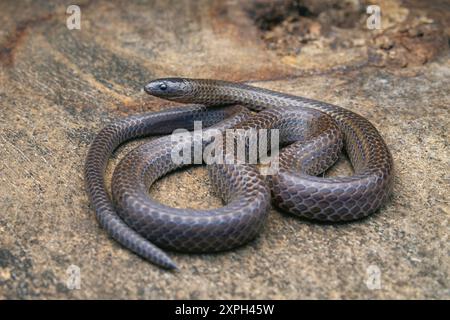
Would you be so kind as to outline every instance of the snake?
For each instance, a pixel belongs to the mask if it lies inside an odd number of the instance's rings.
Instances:
[[[165,249],[183,252],[214,252],[227,250],[246,244],[261,233],[272,204],[284,211],[306,219],[330,222],[349,221],[363,218],[375,212],[386,203],[392,193],[394,171],[391,153],[377,129],[365,118],[347,109],[324,102],[241,83],[210,79],[160,78],[149,82],[144,87],[145,92],[155,97],[186,104],[165,110],[130,116],[113,122],[102,129],[95,137],[88,151],[85,166],[85,176],[87,192],[99,223],[114,240],[146,260],[163,268],[177,270],[177,264],[166,254]],[[209,209],[173,208],[153,199],[149,194],[149,188],[166,174],[189,164],[184,162],[174,161],[173,150],[182,147],[189,151],[195,139],[174,139],[172,133],[178,129],[193,130],[198,120],[208,130],[222,134],[229,130],[278,130],[278,142],[281,147],[277,152],[278,167],[275,173],[262,175],[260,166],[244,161],[219,161],[207,164],[211,184],[225,203],[222,207]],[[117,148],[126,141],[152,135],[159,136],[133,149],[119,162],[114,171],[109,191],[106,186],[105,173],[109,159]],[[348,176],[326,176],[322,174],[337,161],[344,148],[354,172]],[[209,147],[215,138],[199,137],[201,147]],[[192,162],[195,153],[185,152]],[[232,157],[232,152],[224,152],[225,156]]]

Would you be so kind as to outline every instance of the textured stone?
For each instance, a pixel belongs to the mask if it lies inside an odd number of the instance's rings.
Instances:
[[[351,7],[350,14],[357,22],[343,23],[342,16],[347,8],[336,7],[332,10],[316,1],[300,1],[307,10],[285,14],[267,30],[264,18],[275,13],[255,11],[254,2],[200,1],[109,1],[81,2],[82,30],[66,29],[66,1],[4,1],[0,2],[0,181],[0,298],[140,298],[147,299],[188,298],[450,298],[449,225],[449,155],[450,56],[448,48],[450,12],[446,1],[435,1],[432,7],[417,1],[380,0],[387,32],[365,30],[364,14]],[[115,119],[140,112],[165,109],[170,103],[146,96],[140,88],[151,78],[176,75],[252,82],[256,85],[338,104],[367,117],[381,132],[394,157],[396,172],[393,198],[380,212],[359,222],[340,224],[313,223],[272,210],[262,234],[248,245],[220,254],[192,254],[170,253],[182,272],[170,273],[149,264],[116,243],[99,227],[86,195],[83,178],[84,159],[90,142],[101,127]],[[172,174],[157,183],[149,193],[166,204],[179,207],[208,208],[221,206],[220,199],[213,194],[205,168],[197,167]],[[81,273],[80,290],[72,290],[67,287],[68,269],[72,265],[79,266]],[[371,265],[381,271],[381,288],[371,291],[367,285]],[[136,141],[120,149],[108,169],[108,183],[114,166],[123,155],[141,142]],[[351,168],[343,158],[328,174],[348,174]],[[310,31],[298,30],[297,26],[306,14],[307,20],[302,22]],[[296,32],[301,32],[300,41],[292,42]]]

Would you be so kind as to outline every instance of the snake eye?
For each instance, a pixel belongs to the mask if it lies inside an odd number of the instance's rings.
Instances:
[[[159,85],[160,90],[164,90],[163,91],[167,89],[167,84],[163,83]]]

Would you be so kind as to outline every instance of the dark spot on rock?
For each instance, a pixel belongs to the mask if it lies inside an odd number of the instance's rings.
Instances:
[[[57,283],[56,288],[56,290],[60,293],[66,294],[70,291],[69,290],[65,284],[61,283]]]
[[[1,268],[5,268],[11,265],[12,265],[15,260],[15,258],[11,252],[9,250],[5,249],[0,249],[0,266]]]
[[[283,0],[273,1],[259,0],[257,1],[252,1],[250,5],[246,9],[247,14],[253,19],[258,28],[264,31],[272,30],[276,26],[289,19],[303,17],[315,17],[318,15],[312,12],[302,1],[294,0]]]

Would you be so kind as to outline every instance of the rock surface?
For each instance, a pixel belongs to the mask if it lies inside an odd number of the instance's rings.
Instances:
[[[0,198],[0,298],[26,299],[37,298],[137,298],[141,299],[252,298],[265,299],[338,298],[450,298],[449,223],[449,158],[450,99],[449,4],[445,1],[380,1],[383,30],[367,30],[364,1],[344,1],[345,5],[332,5],[330,1],[277,1],[274,6],[265,1],[124,1],[81,1],[81,30],[67,29],[66,1],[1,1],[0,7]],[[183,76],[252,81],[255,85],[335,103],[367,117],[383,135],[394,157],[396,169],[395,187],[392,200],[375,215],[354,223],[332,225],[313,223],[272,210],[265,228],[256,240],[238,249],[218,254],[193,255],[170,253],[182,271],[177,273],[161,270],[121,247],[99,227],[86,195],[83,178],[84,159],[89,145],[98,130],[115,119],[136,113],[167,108],[170,103],[146,96],[140,88],[150,79],[164,76]],[[171,206],[202,208],[221,206],[220,200],[213,194],[204,168],[196,167],[169,175],[150,190],[152,196]],[[142,141],[137,141],[120,148],[108,169],[109,174],[122,156]],[[79,289],[71,289],[68,283],[73,266],[78,267],[81,275]],[[349,164],[343,159],[331,170],[330,175],[350,173]]]

